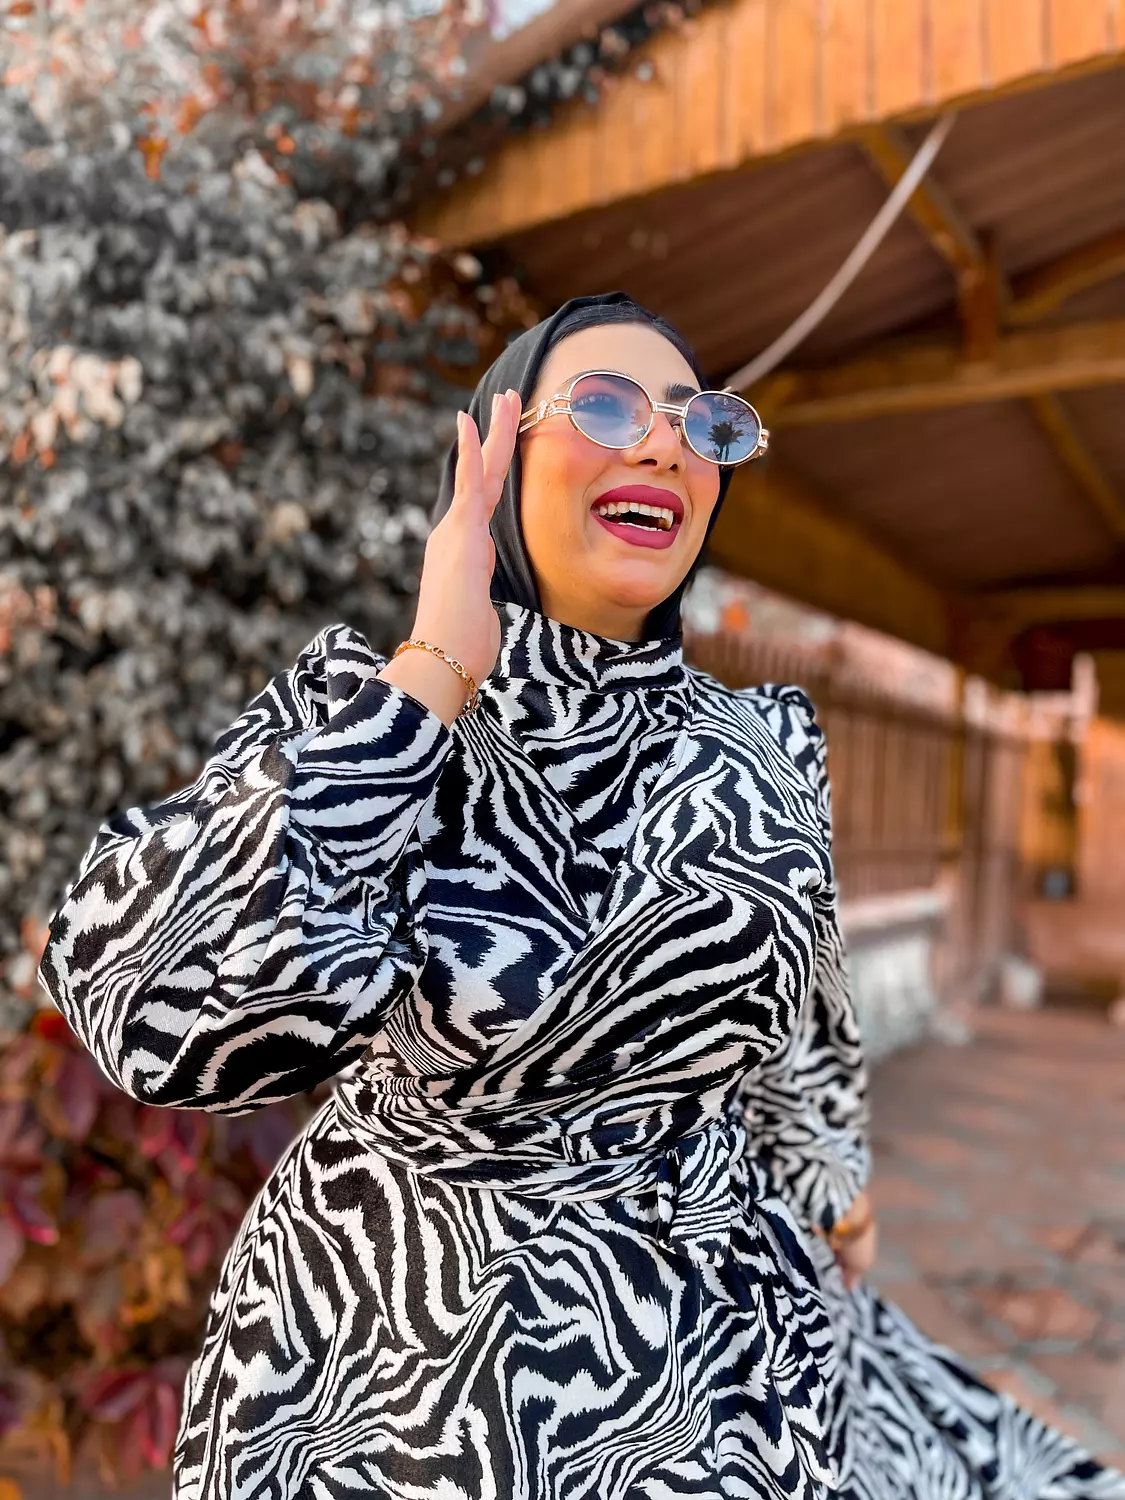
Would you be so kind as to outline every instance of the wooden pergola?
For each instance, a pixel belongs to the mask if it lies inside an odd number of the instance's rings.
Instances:
[[[795,356],[751,393],[775,434],[770,458],[739,472],[713,545],[720,564],[807,602],[893,633],[1011,686],[1061,688],[1077,650],[1095,653],[1107,712],[1125,714],[1125,57],[1125,0],[712,0],[690,24],[657,37],[598,105],[567,105],[547,128],[507,139],[478,172],[422,206],[418,227],[518,272],[545,309],[574,294],[622,287],[681,326],[718,382],[765,347],[820,291],[871,220],[937,114],[954,109],[958,118],[934,168],[859,279]]]

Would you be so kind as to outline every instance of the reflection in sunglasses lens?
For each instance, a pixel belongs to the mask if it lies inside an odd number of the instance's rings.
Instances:
[[[571,407],[575,424],[584,435],[604,446],[622,448],[633,446],[642,439],[650,424],[651,406],[643,390],[627,377],[611,375],[591,375],[580,378],[571,392]]]
[[[739,397],[716,392],[704,392],[690,401],[685,424],[687,438],[696,452],[714,462],[723,464],[736,463],[748,458],[757,447],[761,436],[761,427],[752,408]]]

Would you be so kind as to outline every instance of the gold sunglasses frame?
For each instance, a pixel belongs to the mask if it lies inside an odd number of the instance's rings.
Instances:
[[[521,414],[518,431],[522,434],[541,421],[558,414],[567,415],[575,429],[586,439],[609,451],[623,452],[645,440],[651,431],[658,411],[678,419],[681,438],[698,458],[722,468],[732,468],[753,460],[769,449],[769,433],[753,405],[731,390],[695,392],[683,405],[656,401],[641,381],[618,370],[596,369],[581,372],[572,378],[564,390],[544,400]],[[609,376],[628,381],[642,391],[651,406],[650,419],[644,433],[634,442],[621,447],[601,442],[582,430],[575,419],[571,399],[573,391],[578,382],[591,376]],[[754,450],[743,458],[725,462],[711,458],[694,447],[686,428],[686,417],[691,401],[704,394],[731,395],[748,407],[759,425],[759,438]]]

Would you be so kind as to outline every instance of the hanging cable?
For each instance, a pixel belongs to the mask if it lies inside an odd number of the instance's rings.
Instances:
[[[728,377],[723,388],[734,391],[746,390],[774,370],[781,361],[816,328],[852,283],[874,253],[928,171],[954,124],[957,114],[948,111],[938,119],[876,216],[834,276],[809,306],[786,330],[755,358]]]

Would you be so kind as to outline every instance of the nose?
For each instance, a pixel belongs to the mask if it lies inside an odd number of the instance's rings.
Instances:
[[[652,426],[644,438],[624,453],[627,461],[637,464],[651,465],[673,472],[680,472],[684,466],[683,432],[681,420],[677,417],[673,420],[665,412],[655,412]]]

